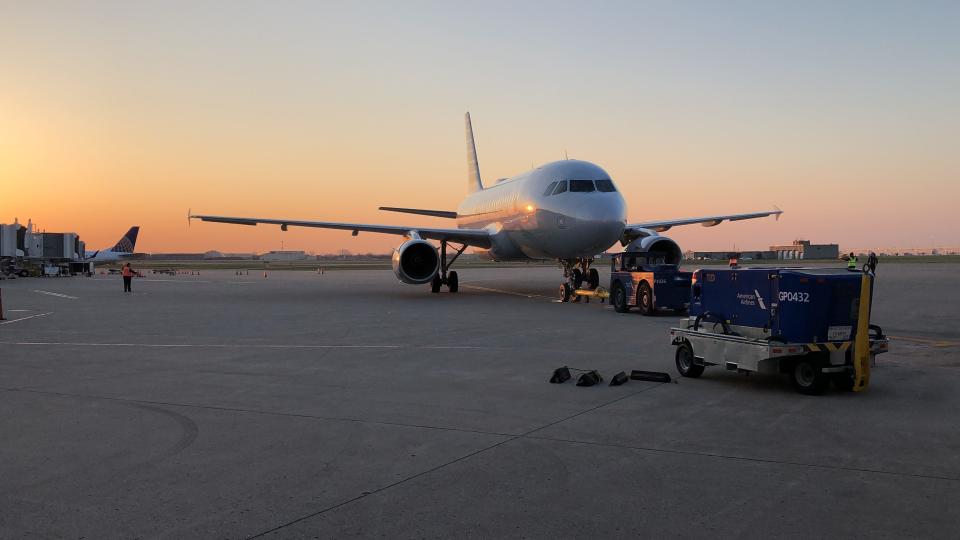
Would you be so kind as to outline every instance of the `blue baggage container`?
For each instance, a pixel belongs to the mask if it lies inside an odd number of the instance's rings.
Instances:
[[[740,269],[700,269],[694,273],[689,314],[694,317],[701,316],[706,320],[722,320],[738,333],[777,338],[787,343],[818,343],[851,341],[855,336],[863,274],[834,269],[744,268]]]

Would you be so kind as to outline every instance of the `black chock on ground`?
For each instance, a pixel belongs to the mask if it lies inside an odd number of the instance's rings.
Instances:
[[[639,380],[653,382],[667,383],[671,382],[671,378],[668,373],[637,370],[632,370],[631,372],[630,379],[635,380]]]
[[[592,386],[599,383],[603,381],[602,376],[595,370],[593,370],[582,374],[577,381],[576,386],[581,386],[585,387]]]
[[[571,375],[569,370],[566,366],[559,368],[555,369],[552,376],[548,382],[555,384],[559,384],[571,379]]]
[[[627,382],[628,378],[625,372],[621,371],[613,376],[608,386],[618,386],[623,384]]]

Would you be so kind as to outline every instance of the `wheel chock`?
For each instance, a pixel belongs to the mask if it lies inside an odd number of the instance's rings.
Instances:
[[[671,382],[671,378],[668,373],[660,372],[654,372],[638,370],[632,370],[631,372],[630,379],[635,380],[639,380],[653,382],[667,383]]]
[[[621,371],[613,376],[608,386],[617,386],[621,385],[625,383],[629,380],[625,372]]]

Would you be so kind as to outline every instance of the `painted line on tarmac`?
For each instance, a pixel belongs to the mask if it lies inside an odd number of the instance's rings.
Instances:
[[[891,340],[908,342],[926,345],[933,347],[940,348],[955,347],[960,346],[960,342],[947,340],[943,340],[906,336],[889,336]]]
[[[54,312],[45,312],[47,313],[42,313],[28,316],[16,319],[0,322],[0,325],[5,325],[14,323],[30,319],[46,316],[51,314]]]
[[[78,297],[49,291],[41,290],[32,290],[32,292],[58,297],[69,299],[78,299]]]
[[[461,287],[478,290],[498,293],[522,297],[529,298],[533,298],[550,300],[554,300],[554,298],[532,293],[526,293],[479,286],[475,285],[461,284]]]
[[[146,343],[98,343],[76,342],[0,342],[4,345],[29,346],[58,346],[81,347],[132,347],[155,348],[215,348],[230,349],[234,348],[255,349],[470,349],[485,350],[491,348],[483,346],[448,346],[386,345],[365,345],[333,344],[325,345],[315,344],[301,345],[279,344],[168,344]]]
[[[138,282],[160,282],[183,283],[211,283],[211,281],[201,280],[181,280],[159,279],[139,279]]]

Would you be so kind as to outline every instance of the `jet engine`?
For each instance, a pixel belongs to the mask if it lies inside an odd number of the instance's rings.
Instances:
[[[662,264],[681,264],[683,256],[680,246],[673,240],[667,237],[657,235],[655,232],[649,235],[636,239],[627,246],[625,251],[630,252],[634,252],[645,253],[651,262],[662,259]]]
[[[411,239],[402,244],[392,254],[392,265],[394,273],[401,282],[409,284],[423,284],[430,283],[440,270],[440,259],[436,248],[427,241],[420,239]]]

